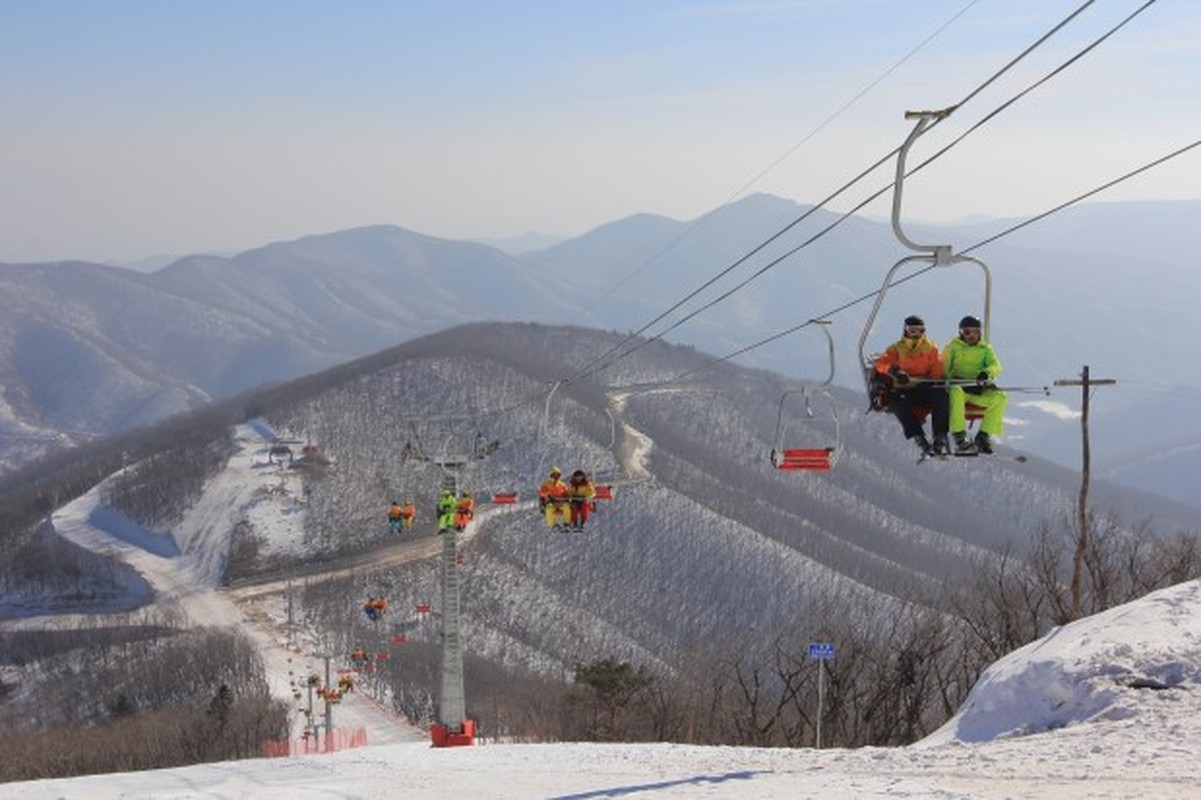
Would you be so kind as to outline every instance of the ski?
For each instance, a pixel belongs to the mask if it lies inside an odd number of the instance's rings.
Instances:
[[[979,457],[987,459],[1007,460],[1017,463],[1026,463],[1028,459],[1026,455],[1020,454],[1013,455],[993,453],[982,453],[978,451],[968,451],[966,452],[954,452],[953,455],[958,458],[974,458]]]
[[[1026,463],[1028,459],[1026,455],[1018,454],[1014,455],[1000,454],[996,453],[986,454],[975,451],[969,452],[954,452],[946,455],[928,454],[922,453],[915,463],[920,464],[932,460],[945,461],[952,457],[957,458],[972,458],[981,457],[987,459],[991,459],[1011,461],[1015,463]]]

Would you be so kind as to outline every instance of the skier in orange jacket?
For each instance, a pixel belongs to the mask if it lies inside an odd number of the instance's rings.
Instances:
[[[925,335],[925,322],[920,316],[905,317],[902,338],[890,345],[875,361],[875,370],[881,380],[890,386],[885,398],[888,407],[901,424],[906,438],[915,441],[924,456],[949,454],[948,432],[949,426],[949,403],[944,379],[944,371],[938,345]],[[933,443],[926,436],[917,408],[930,409]]]
[[[586,474],[583,470],[578,469],[572,474],[568,488],[568,494],[570,509],[570,525],[575,530],[583,530],[590,512],[594,508],[593,501],[595,494],[595,488]]]
[[[460,496],[456,503],[455,509],[454,526],[457,531],[464,531],[469,521],[473,518],[474,500],[470,492],[463,492]]]

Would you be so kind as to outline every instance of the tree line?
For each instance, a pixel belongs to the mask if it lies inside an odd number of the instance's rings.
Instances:
[[[914,584],[907,600],[879,614],[850,614],[843,596],[832,595],[827,608],[806,609],[807,615],[827,620],[819,636],[837,646],[836,658],[821,664],[807,655],[814,635],[783,631],[766,641],[754,630],[690,647],[669,666],[609,655],[575,662],[566,678],[509,666],[467,654],[465,661],[467,710],[483,736],[515,741],[668,741],[709,745],[805,747],[817,743],[818,669],[824,669],[821,726],[823,747],[904,746],[932,733],[957,711],[983,671],[996,660],[1073,619],[1067,588],[1074,537],[1067,514],[1062,520],[1042,526],[1022,556],[1012,551],[976,560],[969,575],[936,588]],[[361,645],[391,657],[373,666],[368,679],[372,690],[415,724],[424,726],[435,716],[441,651],[434,635],[412,637],[405,644],[389,644],[389,627],[348,624],[347,612],[364,589],[354,581],[334,580],[306,587],[300,605],[335,651]],[[1132,533],[1099,514],[1091,518],[1093,545],[1087,557],[1087,614],[1096,613],[1201,575],[1201,546],[1196,535],[1182,532],[1165,538],[1144,530]]]
[[[0,735],[0,781],[32,780],[117,771],[138,771],[229,759],[261,757],[265,741],[288,738],[288,704],[271,696],[263,663],[254,642],[239,632],[204,629],[176,631],[168,614],[130,615],[127,625],[96,625],[71,632],[70,642],[51,635],[23,638],[8,657],[22,664],[23,685],[5,686],[6,724]]]

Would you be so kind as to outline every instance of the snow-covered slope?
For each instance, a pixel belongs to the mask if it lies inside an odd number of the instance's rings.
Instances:
[[[1201,583],[1192,581],[1066,626],[999,661],[979,683],[961,714],[936,735],[909,747],[837,750],[706,747],[665,744],[480,744],[474,747],[437,750],[425,743],[393,744],[300,758],[230,762],[147,772],[4,785],[4,796],[23,799],[248,798],[280,800],[327,797],[412,797],[563,798],[640,797],[780,800],[880,798],[922,800],[937,798],[1107,800],[1196,798],[1196,764],[1201,754],[1201,656],[1198,652],[1201,614]]]
[[[235,449],[223,470],[207,483],[201,497],[179,523],[169,530],[148,530],[103,503],[107,481],[52,514],[53,530],[73,543],[131,567],[142,580],[128,582],[125,597],[109,597],[99,610],[71,606],[69,615],[57,620],[51,610],[5,625],[9,628],[29,629],[74,624],[83,617],[113,608],[151,602],[157,609],[177,612],[168,616],[180,625],[237,628],[255,638],[268,671],[268,681],[274,695],[292,702],[308,674],[325,675],[325,656],[330,654],[334,671],[348,669],[344,653],[327,653],[318,636],[302,624],[284,625],[286,594],[281,591],[243,601],[219,586],[225,560],[229,555],[230,533],[240,521],[253,525],[275,551],[296,553],[303,546],[301,477],[282,460],[273,461],[268,454],[275,435],[261,422],[238,426],[234,439]],[[348,693],[336,709],[336,725],[346,729],[364,728],[371,742],[424,740],[425,735],[398,716],[384,710],[385,697],[362,691]],[[297,736],[304,721],[296,709],[291,720]]]

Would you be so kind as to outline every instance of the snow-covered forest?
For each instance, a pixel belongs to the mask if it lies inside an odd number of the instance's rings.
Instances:
[[[494,323],[453,329],[306,379],[253,393],[200,414],[17,477],[5,498],[4,603],[11,617],[94,606],[99,597],[130,602],[137,578],[115,560],[83,552],[70,562],[45,555],[80,550],[37,521],[40,514],[106,478],[103,503],[149,529],[241,592],[263,583],[280,599],[288,584],[289,618],[311,629],[332,653],[378,646],[403,633],[406,657],[373,677],[373,691],[418,725],[434,713],[439,659],[437,570],[433,505],[448,474],[478,498],[478,513],[462,543],[460,573],[469,711],[491,735],[535,739],[614,739],[799,746],[814,740],[815,673],[805,651],[813,640],[839,643],[822,720],[830,742],[842,745],[909,743],[931,732],[952,715],[986,665],[1068,619],[1075,475],[1037,459],[983,458],[916,464],[893,419],[864,413],[860,396],[832,389],[841,458],[830,473],[779,472],[768,460],[782,426],[789,436],[831,438],[799,405],[787,405],[778,426],[782,394],[798,386],[775,374],[721,364],[700,370],[708,358],[690,348],[652,343],[606,372],[604,382],[557,380],[622,336],[578,328]],[[1089,614],[1198,574],[1198,549],[1183,517],[1152,499],[1098,484],[1094,491],[1083,611]],[[280,498],[301,522],[287,538],[260,522],[251,502],[216,539],[201,539],[186,520],[211,484],[223,479],[234,421],[259,420],[296,462],[280,465]],[[538,515],[534,489],[551,466],[585,469],[614,488],[583,532],[551,532]],[[419,521],[400,538],[409,555],[399,559],[383,512],[391,499],[415,500]],[[385,596],[394,611],[381,625],[366,622],[360,606],[370,596]],[[489,497],[510,490],[519,494],[516,506],[492,506]],[[410,610],[428,602],[433,613],[419,618]],[[283,475],[297,477],[304,490],[285,487]],[[49,685],[26,686],[26,702]]]
[[[678,385],[668,379],[706,363],[703,353],[656,343],[605,374],[607,393],[589,380],[556,388],[552,379],[621,339],[615,334],[531,325],[486,325],[463,328],[424,341],[412,354],[369,374],[350,375],[318,395],[284,404],[267,415],[273,425],[302,441],[319,443],[335,465],[313,483],[307,522],[312,546],[326,552],[367,547],[388,535],[380,523],[384,503],[399,496],[416,500],[428,534],[443,469],[410,457],[417,446],[435,461],[495,441],[497,448],[459,474],[461,485],[484,499],[498,491],[517,491],[526,503],[487,514],[464,556],[465,640],[469,654],[520,673],[569,680],[577,666],[608,658],[645,667],[664,680],[727,673],[736,686],[742,670],[772,670],[775,689],[788,685],[781,659],[800,665],[805,645],[816,636],[836,636],[865,650],[861,665],[880,671],[857,679],[862,687],[879,681],[936,635],[951,667],[921,690],[927,693],[909,736],[936,724],[996,643],[988,633],[981,651],[956,619],[1006,601],[1008,571],[1027,556],[1051,560],[1062,574],[1072,539],[1068,517],[1077,487],[1069,473],[1046,463],[983,459],[915,465],[891,418],[865,415],[858,397],[834,391],[843,454],[832,474],[779,473],[769,465],[781,392],[793,385],[772,374],[721,365]],[[605,475],[616,483],[616,500],[602,503],[584,535],[547,532],[532,502],[535,487],[552,465]],[[364,574],[344,589],[313,588],[311,601],[331,630],[352,631],[357,608],[340,597],[384,591],[404,608],[436,596],[435,576],[428,564],[412,564],[381,574]],[[1177,524],[1169,517],[1163,530],[1146,525],[1148,503],[1097,490],[1098,542],[1117,556],[1129,542],[1151,551],[1158,535],[1168,548]],[[1106,585],[1125,589],[1089,600],[1094,609],[1147,587],[1136,578],[1105,577]],[[1024,635],[1034,635],[1054,621],[1054,603],[1025,611]],[[802,418],[803,408],[788,406],[784,426],[802,436],[831,436]],[[847,718],[848,742],[874,741],[880,735]],[[973,589],[998,596],[974,602]],[[772,733],[764,741],[788,741],[789,735]],[[805,694],[791,685],[780,696]],[[1102,507],[1120,496],[1123,506]]]

